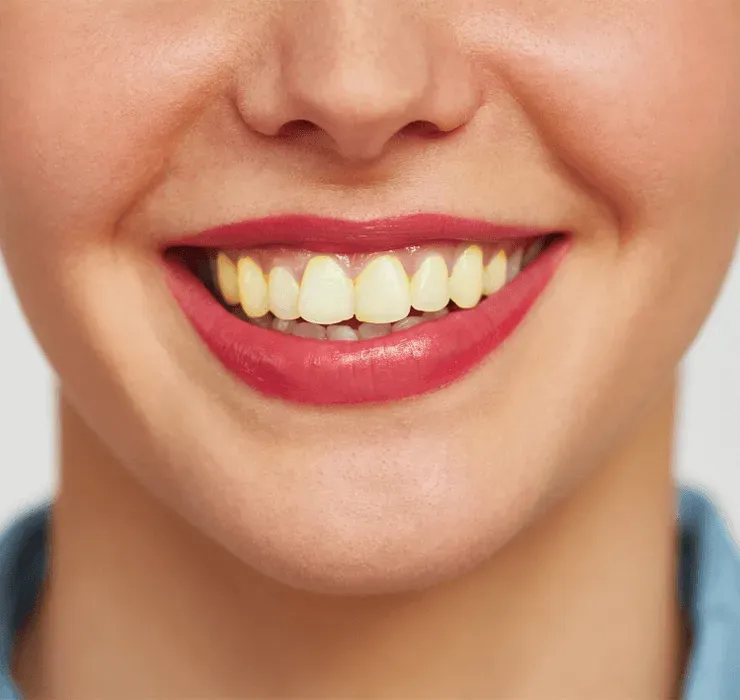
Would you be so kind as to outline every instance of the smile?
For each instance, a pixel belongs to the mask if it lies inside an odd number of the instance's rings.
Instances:
[[[208,348],[232,374],[263,394],[299,403],[323,405],[394,401],[438,389],[462,377],[510,336],[546,287],[569,248],[570,237],[560,232],[496,226],[487,222],[431,214],[361,222],[298,216],[286,216],[229,225],[175,242],[164,253],[167,282],[184,313]]]

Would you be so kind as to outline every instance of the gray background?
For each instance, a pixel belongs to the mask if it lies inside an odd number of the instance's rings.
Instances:
[[[727,520],[737,540],[740,533],[740,253],[731,272],[713,312],[684,361],[682,393],[676,442],[675,474],[679,481],[697,485],[709,493]],[[18,511],[51,496],[56,482],[54,465],[56,442],[54,415],[54,378],[24,321],[0,259],[0,529]]]

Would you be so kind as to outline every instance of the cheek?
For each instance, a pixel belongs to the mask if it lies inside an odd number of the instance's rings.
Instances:
[[[212,19],[194,2],[185,2],[184,9],[138,17],[133,5],[129,14],[122,14],[120,3],[97,3],[92,14],[89,2],[39,3],[9,0],[10,6],[0,17],[0,151],[4,156],[0,169],[0,205],[7,218],[6,229],[26,231],[36,244],[63,249],[112,236],[115,225],[158,176],[183,126],[214,89],[219,89],[232,68],[234,42],[227,42],[222,20]]]
[[[621,231],[664,224],[666,206],[677,212],[677,222],[702,198],[713,205],[737,200],[735,184],[740,178],[740,4],[734,0],[716,0],[709,9],[705,0],[604,0],[600,2],[547,2],[529,19],[511,3],[511,17],[497,25],[506,35],[496,36],[485,29],[487,17],[470,13],[477,21],[466,30],[515,95],[556,158],[579,187],[586,186],[612,209]]]

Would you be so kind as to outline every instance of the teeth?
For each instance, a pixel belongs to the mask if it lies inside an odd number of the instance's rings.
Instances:
[[[336,341],[351,340],[358,340],[359,338],[357,332],[351,327],[344,325],[332,325],[327,328],[327,339]]]
[[[421,315],[424,320],[433,320],[441,318],[447,315],[450,311],[446,308],[445,308],[435,312],[426,312]]]
[[[300,287],[299,298],[299,313],[302,318],[316,324],[331,324],[350,319],[355,315],[355,296],[352,281],[334,259],[329,256],[316,256],[311,259],[306,267]]]
[[[537,239],[529,246],[524,254],[522,261],[522,267],[524,267],[530,263],[542,250],[544,248],[545,240],[543,237]]]
[[[296,325],[295,321],[291,320],[284,320],[279,318],[275,318],[271,325],[272,329],[286,334],[291,334],[293,329]]]
[[[448,269],[443,257],[435,254],[426,258],[411,279],[411,307],[421,311],[436,311],[446,307],[450,300],[448,277]]]
[[[514,279],[519,273],[522,267],[523,251],[520,247],[509,257],[507,269],[507,283]]]
[[[241,257],[238,263],[238,286],[240,301],[245,314],[251,318],[262,317],[269,311],[267,284],[261,268],[250,257]]]
[[[482,251],[479,246],[474,245],[468,247],[456,262],[449,280],[450,299],[461,308],[471,308],[479,303],[482,292],[482,280],[483,274]]]
[[[294,320],[300,317],[298,303],[300,286],[289,269],[277,266],[270,271],[268,283],[268,293],[270,310],[277,318],[285,320]]]
[[[304,322],[297,322],[292,331],[292,334],[297,337],[315,339],[321,340],[326,339],[327,332],[325,326]]]
[[[368,339],[385,336],[391,333],[391,323],[385,323],[377,324],[373,323],[361,323],[358,328],[358,334],[360,339]]]
[[[405,330],[425,321],[426,319],[422,317],[418,316],[408,316],[408,317],[397,322],[391,325],[391,332],[399,332]]]
[[[481,296],[494,294],[519,274],[522,268],[536,258],[546,245],[545,238],[539,238],[509,254],[499,249],[484,268],[482,246],[475,244],[465,244],[450,270],[447,265],[452,248],[427,250],[413,248],[406,252],[379,254],[371,259],[354,281],[347,270],[355,270],[358,261],[345,260],[346,256],[310,255],[300,283],[295,273],[305,259],[303,252],[293,261],[281,253],[270,266],[271,256],[269,250],[241,256],[236,263],[225,252],[218,252],[210,261],[213,282],[225,304],[233,307],[234,314],[259,326],[302,337],[350,340],[375,337],[408,329],[419,323],[447,315],[450,301],[463,310],[472,308],[480,302]],[[342,323],[355,317],[362,325],[356,329]],[[403,264],[416,271],[409,279]],[[421,316],[408,316],[412,308],[422,312]],[[265,276],[261,263],[270,272]]]
[[[355,315],[358,320],[376,324],[389,323],[403,319],[409,314],[411,305],[410,286],[408,278],[401,262],[394,255],[382,255],[369,263],[355,281]]]
[[[507,270],[507,257],[505,252],[501,249],[492,259],[486,267],[483,274],[483,293],[487,295],[493,294],[500,289],[506,284]]]
[[[218,252],[216,259],[216,278],[217,286],[225,302],[230,305],[234,306],[238,305],[240,301],[238,277],[236,264],[223,252]]]

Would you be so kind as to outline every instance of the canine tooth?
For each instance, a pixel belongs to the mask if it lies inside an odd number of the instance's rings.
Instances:
[[[391,325],[391,332],[399,332],[407,329],[424,322],[426,319],[420,316],[409,316]]]
[[[304,319],[313,323],[326,325],[350,319],[354,314],[355,301],[352,281],[334,259],[329,256],[316,256],[311,259],[306,267],[300,287],[298,304],[300,316]]]
[[[267,284],[261,268],[255,261],[248,257],[243,257],[239,259],[237,270],[238,274],[238,282],[240,301],[245,314],[249,317],[254,318],[263,316],[269,311]]]
[[[400,261],[394,255],[382,255],[372,260],[355,281],[355,315],[358,320],[376,324],[390,323],[406,317],[410,311],[411,304],[409,279]]]
[[[317,339],[321,340],[326,339],[327,332],[325,326],[306,322],[297,322],[292,331],[292,335],[304,338]]]
[[[216,257],[216,278],[217,286],[225,302],[230,305],[235,306],[240,303],[238,276],[236,264],[223,252],[219,252]]]
[[[507,282],[509,282],[515,278],[519,273],[522,267],[523,249],[519,248],[509,257],[507,269]]]
[[[529,246],[524,254],[522,261],[522,267],[524,267],[530,263],[542,250],[544,248],[545,240],[543,237],[537,239]]]
[[[361,323],[358,328],[358,334],[360,339],[368,339],[385,336],[391,333],[391,323]]]
[[[480,300],[482,289],[483,266],[482,261],[482,251],[479,246],[473,245],[468,247],[456,261],[449,279],[450,299],[461,308],[473,308]]]
[[[327,328],[327,338],[334,341],[347,340],[347,341],[356,340],[359,338],[357,332],[349,326],[345,325],[332,325]]]
[[[445,308],[434,312],[426,312],[421,315],[424,320],[433,320],[441,318],[445,316],[449,313],[449,309]]]
[[[287,320],[294,320],[300,316],[298,302],[300,287],[290,270],[284,267],[277,266],[270,271],[268,281],[268,293],[271,312],[280,319]]]
[[[483,293],[487,295],[494,293],[500,289],[506,284],[507,268],[507,257],[505,251],[500,250],[491,260],[484,270],[483,277]]]
[[[279,318],[275,318],[272,322],[271,326],[273,330],[288,334],[291,334],[293,329],[295,325],[295,321],[291,320],[287,320]]]
[[[450,302],[447,266],[442,255],[434,254],[426,258],[412,277],[410,289],[412,307],[421,311],[435,311],[443,308]]]

